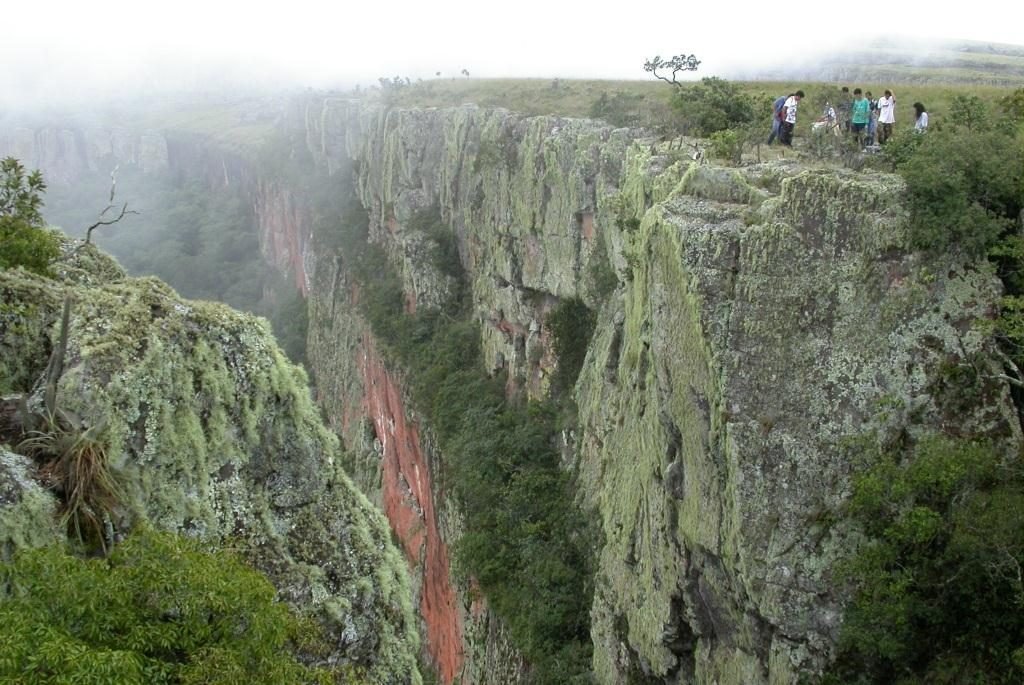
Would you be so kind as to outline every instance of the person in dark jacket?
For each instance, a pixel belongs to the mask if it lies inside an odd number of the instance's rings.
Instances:
[[[787,99],[793,95],[791,92],[789,95],[779,97],[774,101],[772,110],[773,116],[772,130],[767,142],[770,146],[773,142],[780,134],[782,119],[780,113]]]

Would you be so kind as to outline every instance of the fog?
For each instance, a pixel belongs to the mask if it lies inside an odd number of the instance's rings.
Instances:
[[[799,0],[783,3],[758,2],[654,3],[611,3],[526,0],[501,3],[459,0],[429,3],[401,0],[356,4],[340,2],[226,2],[186,0],[161,5],[133,0],[62,1],[9,3],[3,13],[5,36],[0,51],[0,107],[8,110],[41,104],[61,104],[178,90],[219,89],[230,86],[273,88],[285,86],[339,87],[375,83],[380,76],[423,77],[456,76],[465,68],[475,77],[541,77],[646,78],[641,67],[646,57],[695,52],[703,61],[699,75],[770,74],[777,63],[810,61],[840,49],[870,50],[869,43],[879,34],[900,36],[889,40],[894,47],[912,44],[924,55],[932,41],[955,38],[1024,45],[1024,3],[1001,0],[976,0],[967,6],[944,1],[863,4],[853,13],[850,3]]]

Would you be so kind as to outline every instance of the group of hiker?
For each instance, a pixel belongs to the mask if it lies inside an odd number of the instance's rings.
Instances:
[[[826,102],[822,116],[815,122],[814,128],[837,136],[846,134],[854,138],[860,147],[884,146],[892,137],[895,120],[896,98],[891,90],[886,89],[882,97],[875,99],[870,91],[864,92],[858,86],[851,95],[848,87],[843,86],[834,107],[831,102]],[[783,145],[791,146],[799,103],[805,96],[801,89],[774,100],[772,130],[767,142],[770,146],[777,137]],[[913,105],[915,112],[915,131],[922,132],[928,128],[928,114],[924,105],[916,101]]]

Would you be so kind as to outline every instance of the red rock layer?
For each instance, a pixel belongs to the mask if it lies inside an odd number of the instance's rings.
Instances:
[[[292,193],[272,182],[261,181],[255,196],[255,211],[261,234],[261,247],[266,258],[282,273],[293,277],[296,286],[304,295],[308,295],[308,282],[305,272],[304,257],[309,237],[307,232],[311,222],[304,207],[298,202]]]
[[[426,626],[428,648],[444,684],[453,682],[463,664],[462,623],[457,596],[450,582],[448,550],[439,532],[433,496],[430,469],[421,445],[418,426],[407,418],[399,385],[388,370],[369,337],[365,335],[362,367],[365,409],[382,444],[382,502],[385,513],[411,565],[422,577],[420,612]]]

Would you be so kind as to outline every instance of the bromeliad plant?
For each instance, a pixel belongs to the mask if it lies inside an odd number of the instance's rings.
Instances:
[[[34,458],[39,465],[39,476],[42,483],[61,498],[61,521],[70,536],[91,547],[99,547],[105,554],[112,536],[111,512],[121,499],[119,487],[109,467],[106,443],[104,439],[105,424],[86,427],[78,417],[68,412],[59,411],[44,416],[42,428],[30,431],[19,447],[20,451]]]

